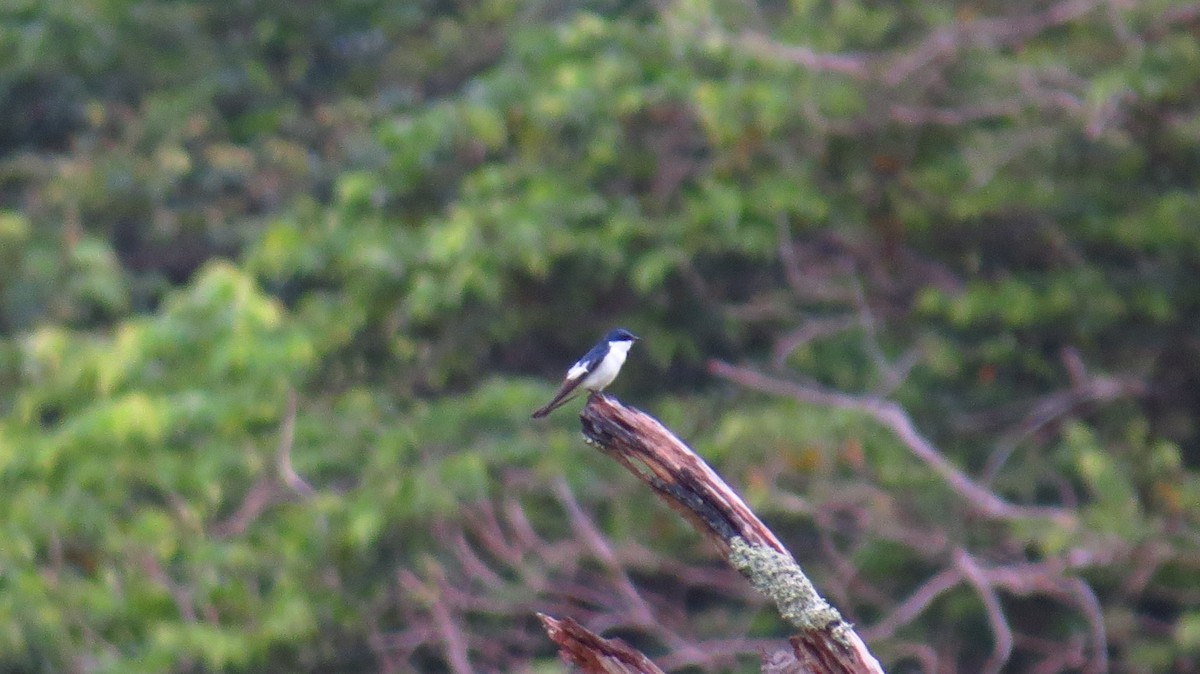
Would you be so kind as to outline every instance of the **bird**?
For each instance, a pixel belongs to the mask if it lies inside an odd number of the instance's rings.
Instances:
[[[548,404],[531,413],[532,418],[542,418],[574,397],[580,388],[594,393],[602,390],[614,380],[619,372],[633,343],[640,339],[624,328],[615,328],[608,333],[581,358],[570,367],[561,385]]]

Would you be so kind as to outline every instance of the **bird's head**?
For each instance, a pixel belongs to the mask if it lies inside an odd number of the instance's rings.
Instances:
[[[633,342],[640,339],[627,330],[622,328],[618,328],[609,332],[605,338],[607,342]]]

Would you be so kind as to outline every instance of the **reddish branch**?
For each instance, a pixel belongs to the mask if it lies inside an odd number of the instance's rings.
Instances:
[[[559,647],[563,659],[579,667],[588,674],[664,674],[662,670],[641,653],[619,640],[601,638],[570,618],[560,620],[540,613],[536,615],[545,628],[548,635]]]

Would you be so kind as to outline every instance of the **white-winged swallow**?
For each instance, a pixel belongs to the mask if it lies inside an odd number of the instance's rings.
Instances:
[[[581,389],[593,392],[600,392],[616,378],[625,360],[630,348],[639,338],[621,327],[611,331],[569,369],[562,384],[549,403],[532,413],[532,418],[542,418],[574,397]]]

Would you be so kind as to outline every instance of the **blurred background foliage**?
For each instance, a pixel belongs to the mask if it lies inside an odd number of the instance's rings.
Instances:
[[[571,412],[529,423],[565,367],[604,330],[621,324],[643,337],[615,390],[691,440],[772,524],[891,671],[1195,672],[1200,660],[1200,5],[1178,1],[934,2],[688,0],[564,2],[11,0],[0,6],[0,558],[0,670],[12,672],[558,671],[556,655],[531,616],[545,610],[623,637],[675,671],[749,671],[789,630],[670,513],[579,440]],[[984,516],[864,413],[753,393],[707,374],[711,357],[746,365],[783,380],[894,400],[955,466],[1011,503],[1061,508],[1070,518]],[[972,583],[929,584],[970,561],[994,570],[997,603]]]

